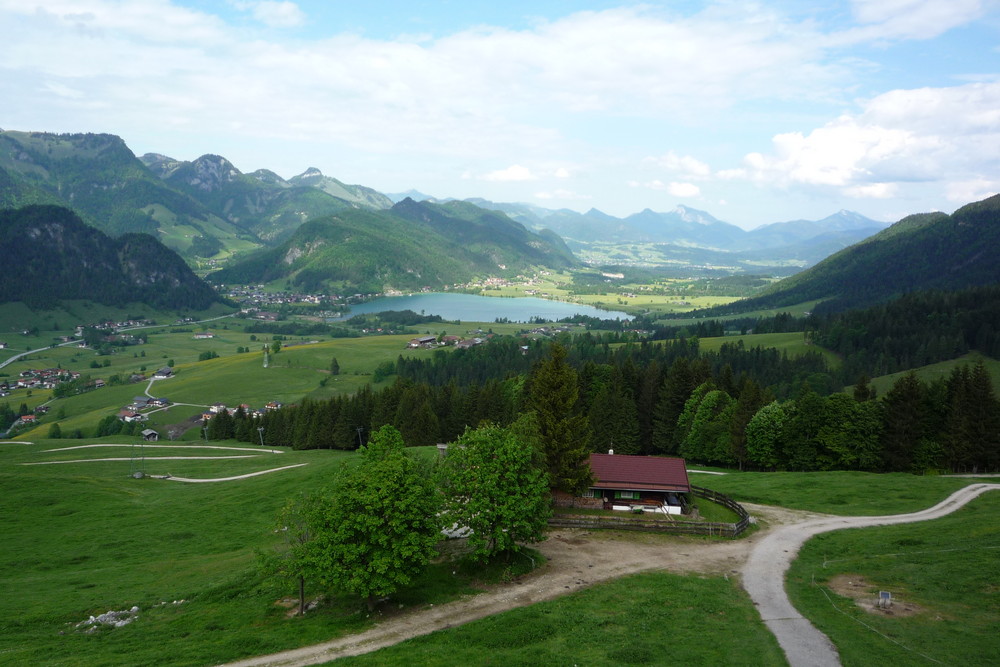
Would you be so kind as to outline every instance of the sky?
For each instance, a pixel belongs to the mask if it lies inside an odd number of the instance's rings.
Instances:
[[[8,130],[111,133],[122,137],[137,156],[150,151],[189,161],[206,154],[223,155],[244,173],[265,167],[288,179],[314,166],[330,177],[392,193],[413,189],[437,197],[474,197],[583,211],[593,208],[621,217],[649,208],[659,212],[686,205],[747,229],[770,222],[822,218],[845,208],[888,223],[917,212],[953,210],[1000,191],[1000,0],[728,0],[631,3],[578,0],[439,1],[249,0],[0,0],[0,128]]]

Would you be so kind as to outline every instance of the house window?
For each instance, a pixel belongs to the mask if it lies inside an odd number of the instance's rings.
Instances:
[[[634,499],[636,500],[640,499],[640,493],[637,491],[615,491],[615,499]]]
[[[588,490],[584,490],[581,494],[581,497],[586,498],[592,498],[596,497],[596,493],[594,489],[586,489]]]

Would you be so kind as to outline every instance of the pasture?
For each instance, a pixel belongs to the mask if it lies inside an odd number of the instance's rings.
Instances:
[[[145,473],[196,478],[225,477],[298,464],[305,465],[232,482],[196,483],[129,477],[131,446],[62,449],[69,446],[131,443],[113,438],[101,441],[58,441],[0,444],[0,513],[5,517],[4,544],[0,557],[6,589],[0,600],[0,661],[7,665],[68,664],[105,665],[144,664],[211,664],[247,655],[287,648],[359,629],[372,622],[362,601],[334,596],[315,613],[302,618],[287,619],[287,608],[275,603],[294,594],[295,585],[263,579],[257,568],[255,551],[271,549],[282,540],[273,519],[286,500],[303,491],[322,488],[352,453],[328,451],[270,453],[247,451],[242,444],[228,450],[194,445],[145,448]],[[423,580],[399,597],[403,604],[430,604],[476,590],[478,576],[463,569],[453,577],[454,563],[430,569]],[[139,618],[123,628],[102,628],[89,635],[79,623],[110,610],[123,610],[139,606]],[[206,457],[248,455],[253,458],[211,459]]]
[[[873,655],[886,664],[912,664],[995,665],[1000,663],[1000,592],[996,580],[1000,569],[1000,491],[991,491],[956,513],[931,522],[833,532],[815,537],[805,545],[788,573],[789,592],[794,604],[837,644],[844,665],[871,664]],[[887,612],[870,610],[879,591],[889,591],[896,602]]]
[[[285,500],[307,490],[321,488],[354,453],[331,451],[270,451],[240,443],[156,443],[159,447],[146,446],[141,467],[147,475],[199,478],[227,477],[300,464],[305,465],[231,482],[193,484],[163,479],[129,477],[135,438],[0,443],[0,513],[7,518],[0,564],[5,574],[5,595],[0,598],[0,655],[5,665],[74,664],[101,665],[146,664],[207,665],[318,642],[371,625],[364,602],[306,587],[311,598],[326,593],[325,602],[307,616],[290,618],[280,601],[294,595],[295,584],[264,579],[256,567],[255,551],[268,551],[282,540],[273,518]],[[534,662],[539,655],[561,664],[576,660],[591,664],[658,662],[662,657],[702,664],[782,664],[782,659],[735,578],[649,573],[595,586],[568,596],[425,637],[357,661],[363,664],[395,664],[405,654],[427,664]],[[741,499],[847,514],[895,513],[927,507],[968,481],[948,478],[856,473],[737,473],[697,476],[697,482]],[[938,543],[916,531],[924,525],[901,526],[890,539],[875,531],[859,531],[882,543],[852,542],[836,551],[825,545],[819,551],[824,558],[883,552],[908,544],[936,551],[949,540],[971,546],[970,538],[996,545],[996,499],[986,496],[983,507],[932,523],[954,522]],[[938,630],[994,622],[996,591],[984,586],[968,591],[968,582],[997,570],[999,550],[980,549],[973,560],[950,556],[926,581],[980,596],[984,604],[967,612],[980,620],[946,623],[915,620],[932,643]],[[395,597],[390,608],[436,605],[482,587],[481,574],[443,561],[412,588]],[[88,633],[78,625],[92,615],[139,606],[138,618],[129,625]],[[873,559],[853,559],[843,567],[889,585],[897,582],[877,571]],[[973,634],[966,655],[988,655],[998,647],[993,633]],[[900,585],[911,585],[904,570]]]

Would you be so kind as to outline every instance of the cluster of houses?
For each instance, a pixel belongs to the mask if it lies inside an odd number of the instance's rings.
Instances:
[[[5,380],[0,383],[0,391],[8,391],[19,388],[38,389],[51,389],[61,383],[75,380],[80,377],[80,373],[60,368],[50,368],[46,369],[30,369],[21,372],[16,380]]]
[[[146,421],[147,415],[140,411],[166,407],[171,404],[169,400],[164,398],[156,398],[144,396],[135,396],[130,404],[119,411],[118,417],[121,420],[128,423]]]
[[[146,319],[128,319],[130,320],[116,321],[110,320],[88,325],[76,325],[75,330],[75,336],[82,336],[85,329],[91,328],[108,331],[113,333],[121,330],[153,325],[156,322]]]
[[[360,303],[383,295],[374,294],[332,295],[316,293],[267,292],[262,285],[246,285],[244,286],[223,286],[219,289],[224,292],[228,298],[239,303],[243,306],[242,312],[251,315],[261,312],[261,309],[271,306],[307,304],[311,305]]]
[[[430,335],[426,335],[411,339],[407,344],[407,348],[416,349],[420,348],[429,349],[445,346],[453,346],[459,349],[466,349],[483,343],[491,336],[487,335],[485,338],[477,337],[467,339],[454,335],[450,335],[442,336],[439,341],[438,336]]]
[[[231,415],[235,414],[238,410],[242,409],[243,413],[248,417],[255,418],[260,418],[267,412],[277,410],[283,407],[283,403],[276,401],[266,403],[263,409],[255,409],[247,404],[241,404],[236,408],[231,408],[221,403],[213,404],[208,411],[202,414],[202,421],[206,422],[214,418],[215,416],[224,412]]]

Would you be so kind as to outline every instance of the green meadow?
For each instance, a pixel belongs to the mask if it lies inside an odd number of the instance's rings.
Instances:
[[[835,368],[840,365],[840,359],[836,354],[824,348],[812,344],[805,340],[801,332],[754,334],[699,338],[699,347],[700,351],[716,352],[725,344],[735,344],[741,341],[747,349],[758,348],[773,348],[793,358],[812,352],[819,352],[824,358],[829,366]]]
[[[508,611],[455,628],[432,633],[362,656],[337,660],[336,665],[392,665],[415,664],[444,667],[450,665],[650,665],[675,664],[706,665],[787,665],[776,640],[767,630],[751,602],[734,579],[674,575],[665,573],[643,573],[595,586],[558,599]]]
[[[920,477],[903,473],[882,474],[845,471],[815,472],[739,472],[731,471],[724,475],[691,474],[692,483],[720,492],[743,502],[780,506],[800,510],[833,514],[867,516],[913,512],[936,504],[958,489],[969,484],[967,479],[938,476]]]
[[[977,499],[958,512],[934,521],[896,526],[839,531],[818,536],[807,543],[788,573],[788,589],[795,605],[835,642],[844,665],[870,665],[875,655],[879,663],[898,664],[1000,665],[1000,588],[997,581],[1000,570],[1000,491],[992,491]],[[890,592],[895,601],[890,613],[866,611],[861,605],[831,589],[831,581],[835,577],[855,582],[869,606],[881,590]]]
[[[1000,393],[1000,361],[985,356],[977,352],[970,352],[962,357],[952,360],[937,363],[914,369],[917,376],[926,383],[930,383],[936,380],[947,380],[953,370],[957,367],[965,365],[973,365],[982,362],[990,374],[995,392]],[[888,392],[899,379],[908,372],[900,372],[892,374],[873,378],[871,383],[880,397]]]
[[[310,598],[325,594],[324,602],[306,617],[289,617],[281,601],[294,596],[295,584],[263,578],[256,565],[256,551],[269,551],[282,541],[273,518],[286,499],[324,485],[353,452],[268,450],[241,443],[162,442],[141,446],[135,438],[0,443],[0,515],[5,517],[1,563],[6,591],[0,598],[0,662],[13,665],[208,665],[322,641],[367,628],[381,616],[369,617],[363,601],[311,589]],[[356,660],[361,664],[538,664],[656,664],[666,661],[699,664],[783,664],[783,658],[735,578],[646,573],[603,584],[567,596],[424,637]],[[930,523],[899,527],[887,538],[882,529],[856,532],[843,547],[824,542],[811,559],[812,541],[803,552],[806,589],[824,560],[843,559],[842,569],[905,593],[943,618],[906,619],[933,644],[937,633],[973,627],[963,638],[963,664],[989,664],[969,657],[997,650],[995,635],[984,630],[996,620],[997,592],[983,581],[1000,566],[996,516],[1000,496],[988,496],[951,517]],[[855,473],[734,473],[726,475],[697,475],[697,482],[743,500],[847,514],[895,513],[928,507],[969,480]],[[480,590],[491,576],[445,559],[393,600],[392,608],[424,607]],[[139,617],[129,625],[88,632],[80,623],[103,612],[139,607]],[[902,551],[930,551],[898,574],[881,572],[892,560],[857,556]],[[287,467],[298,466],[237,481],[195,484],[150,477],[219,478]],[[841,650],[868,630],[851,623],[833,634]],[[914,567],[929,568],[921,583],[909,580]],[[942,556],[948,545],[962,547],[962,554]],[[809,617],[823,618],[818,604],[809,608]],[[147,474],[142,480],[128,476],[138,468]],[[418,455],[433,457],[434,448],[421,448]]]

